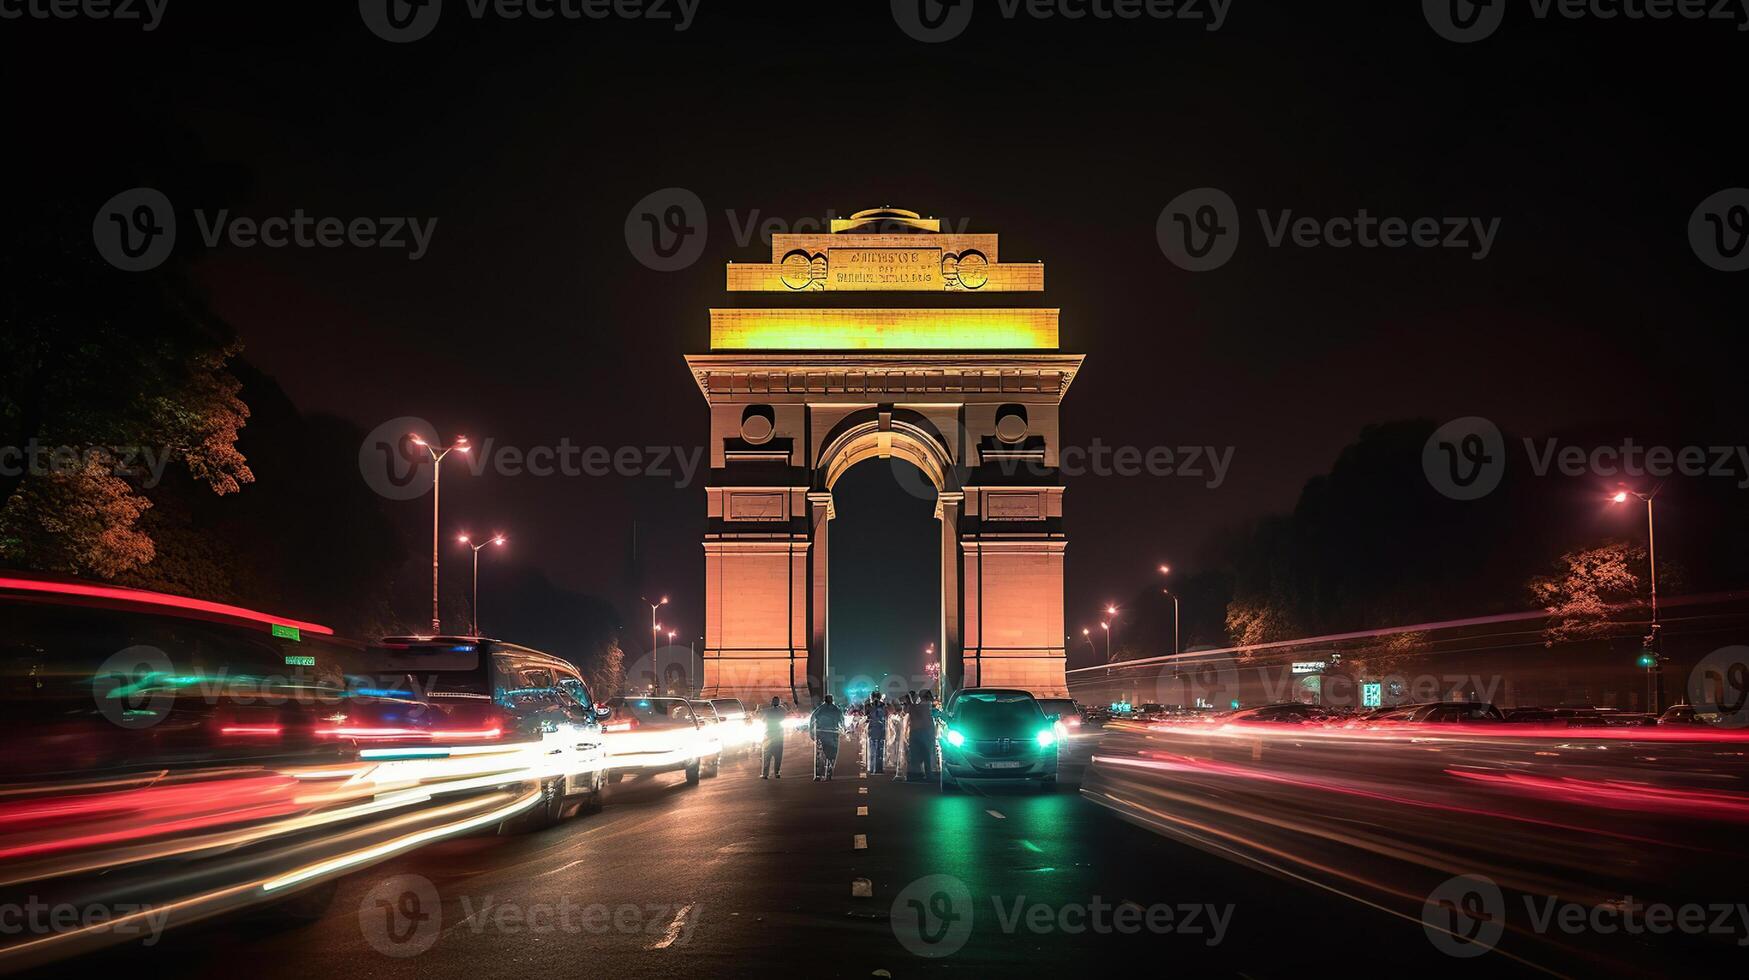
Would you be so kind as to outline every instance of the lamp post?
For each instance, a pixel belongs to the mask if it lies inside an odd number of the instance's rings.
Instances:
[[[660,607],[668,603],[669,598],[665,596],[658,602],[653,603],[646,597],[641,597],[643,602],[650,605],[651,615],[652,643],[651,647],[652,667],[652,693],[659,693],[660,676],[657,651],[659,642],[659,631],[660,627],[657,621],[657,612]]]
[[[1112,662],[1112,635],[1115,630],[1119,609],[1113,604],[1108,604],[1104,611],[1109,618],[1101,624],[1106,631],[1107,647],[1107,657],[1108,663]]]
[[[466,436],[458,436],[453,444],[440,450],[429,444],[418,433],[412,433],[408,437],[413,444],[425,449],[433,460],[433,560],[432,565],[433,583],[432,632],[434,636],[441,633],[441,621],[439,609],[439,514],[441,463],[451,452],[470,453],[472,448]]]
[[[1111,635],[1112,631],[1110,622],[1102,622],[1101,625],[1105,631],[1107,651],[1107,664],[1112,663],[1111,642]]]
[[[1174,614],[1174,640],[1173,651],[1174,655],[1181,653],[1180,609],[1178,596],[1168,588],[1163,588],[1162,592],[1172,599]],[[1161,564],[1158,569],[1162,575],[1169,575],[1171,570],[1169,565]]]
[[[471,541],[468,534],[459,535],[459,541],[472,549],[473,557],[472,603],[470,609],[472,616],[472,632],[474,636],[479,637],[478,612],[478,580],[479,552],[484,548],[490,545],[502,546],[506,540],[504,535],[499,534],[488,540],[476,544]]]
[[[1648,547],[1651,613],[1649,634],[1646,638],[1650,655],[1646,664],[1648,675],[1648,690],[1652,713],[1660,713],[1663,694],[1661,668],[1662,659],[1658,631],[1660,627],[1657,592],[1654,500],[1661,487],[1647,493],[1619,489],[1610,499],[1613,504],[1623,504],[1631,497],[1645,501],[1648,530]]]

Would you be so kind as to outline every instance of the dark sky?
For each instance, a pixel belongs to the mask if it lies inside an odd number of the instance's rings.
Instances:
[[[340,414],[367,428],[403,414],[501,445],[702,446],[705,406],[680,357],[706,347],[707,308],[724,303],[722,263],[762,258],[765,245],[736,235],[757,216],[790,223],[887,204],[1001,233],[1004,258],[1046,262],[1049,306],[1061,307],[1064,345],[1089,357],[1064,406],[1069,443],[1233,447],[1232,471],[1217,489],[1198,479],[1084,478],[1069,487],[1069,627],[1090,623],[1098,603],[1131,594],[1161,559],[1184,565],[1214,530],[1291,506],[1300,488],[1370,421],[1479,414],[1519,432],[1658,414],[1703,418],[1740,401],[1743,278],[1702,266],[1685,236],[1690,212],[1715,190],[1744,184],[1740,71],[1749,37],[1726,23],[1535,20],[1517,5],[1496,36],[1459,46],[1431,31],[1418,4],[1234,3],[1220,32],[1174,21],[1005,20],[987,0],[958,40],[924,45],[900,32],[886,2],[704,2],[690,30],[645,21],[475,20],[454,0],[429,38],[397,46],[367,31],[354,3],[171,3],[154,32],[106,22],[0,22],[8,91],[23,101],[7,139],[26,194],[48,173],[83,215],[135,183],[164,187],[182,211],[227,208],[240,215],[413,216],[439,221],[425,258],[385,249],[216,249],[197,265],[215,306],[302,409]],[[639,588],[672,593],[681,630],[701,627],[703,489],[667,478],[485,477],[446,484],[446,523],[509,531],[515,555],[565,586],[618,598],[633,625]],[[1493,251],[1266,248],[1254,211],[1350,217],[1363,207],[1375,215],[1499,218]],[[1182,190],[1221,187],[1245,218],[1237,257],[1217,272],[1185,273],[1165,260],[1154,235],[1161,208]],[[627,211],[648,193],[670,186],[695,191],[710,214],[703,258],[684,271],[656,273],[637,262],[623,239]],[[239,182],[213,182],[161,157],[160,138]],[[631,522],[639,526],[641,582],[626,581]],[[916,646],[910,619],[876,643]]]

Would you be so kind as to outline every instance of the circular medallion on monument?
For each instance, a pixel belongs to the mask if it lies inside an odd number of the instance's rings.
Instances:
[[[959,256],[957,265],[959,280],[966,289],[979,289],[988,282],[988,261],[983,254],[974,250],[968,250]]]
[[[788,287],[797,290],[807,289],[812,279],[810,257],[805,251],[798,250],[785,254],[780,264],[782,282]]]

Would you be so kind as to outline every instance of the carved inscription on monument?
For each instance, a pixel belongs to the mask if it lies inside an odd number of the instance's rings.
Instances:
[[[830,290],[944,290],[941,270],[943,251],[939,248],[890,248],[834,247],[828,249],[826,288]]]

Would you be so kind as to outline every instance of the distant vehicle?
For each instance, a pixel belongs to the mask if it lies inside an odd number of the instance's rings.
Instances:
[[[529,829],[554,823],[574,813],[599,810],[604,799],[607,762],[602,716],[575,664],[533,649],[485,637],[457,636],[388,636],[368,650],[368,674],[350,679],[375,683],[372,693],[408,699],[429,708],[424,725],[412,728],[352,717],[334,726],[334,736],[380,746],[412,741],[439,744],[528,743],[539,764],[531,767],[541,779],[542,801],[505,829]]]
[[[1658,717],[1656,724],[1662,726],[1679,726],[1710,727],[1717,724],[1719,717],[1717,712],[1699,712],[1691,704],[1679,703],[1667,709]]]
[[[725,750],[744,751],[750,754],[757,751],[759,736],[752,716],[739,698],[716,698],[710,702],[724,723],[723,734],[723,746]]]
[[[1555,727],[1578,728],[1599,728],[1608,726],[1612,723],[1608,714],[1600,709],[1588,707],[1528,707],[1511,709],[1506,714],[1506,720],[1513,724],[1540,724]]]
[[[707,778],[717,775],[720,770],[721,754],[729,739],[738,734],[740,726],[730,724],[717,711],[712,700],[695,700],[689,702],[700,725],[700,730],[708,743],[715,743],[719,749],[716,756],[701,774]]]
[[[1323,721],[1330,713],[1319,706],[1297,702],[1285,702],[1243,709],[1225,715],[1221,720],[1231,723],[1270,723],[1303,724]]]
[[[1148,702],[1141,704],[1135,708],[1132,717],[1141,720],[1153,721],[1164,720],[1168,713],[1166,706],[1159,703]]]
[[[1039,701],[1040,708],[1048,715],[1056,715],[1055,728],[1059,737],[1068,737],[1080,733],[1084,726],[1085,719],[1078,704],[1073,699],[1044,699]]]
[[[720,743],[710,738],[687,699],[673,697],[613,697],[606,704],[607,714],[604,727],[607,734],[609,780],[616,782],[627,773],[646,775],[677,771],[684,772],[687,784],[697,784],[705,772],[715,773],[720,759]]]
[[[1385,725],[1406,723],[1425,724],[1496,724],[1506,721],[1506,716],[1491,703],[1476,701],[1440,701],[1401,706],[1364,719],[1362,725]]]
[[[1013,689],[971,688],[955,692],[946,715],[946,730],[940,743],[942,755],[942,790],[951,791],[967,780],[1032,780],[1047,789],[1056,785],[1058,773],[1056,719],[1046,713],[1030,693]]]

